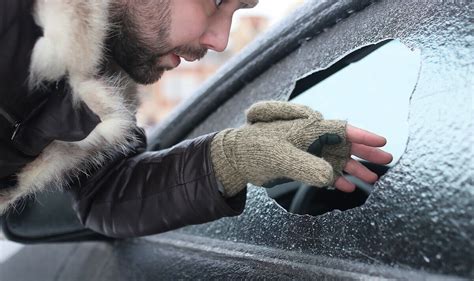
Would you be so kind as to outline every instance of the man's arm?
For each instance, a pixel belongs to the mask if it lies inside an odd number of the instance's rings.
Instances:
[[[391,155],[377,148],[385,144],[385,139],[376,135],[351,126],[342,121],[324,120],[321,115],[307,107],[284,102],[272,101],[254,104],[247,112],[247,125],[237,129],[230,129],[183,142],[170,149],[154,152],[144,152],[145,140],[143,132],[137,132],[143,141],[142,146],[133,152],[135,156],[112,161],[75,189],[77,202],[75,206],[81,221],[88,228],[111,237],[130,237],[148,235],[175,229],[183,226],[208,222],[226,216],[233,216],[242,213],[245,203],[245,184],[250,183],[260,186],[282,177],[321,187],[334,184],[339,189],[348,192],[353,191],[355,187],[341,176],[343,170],[365,181],[374,182],[378,176],[349,157],[355,155],[376,163],[385,164],[391,161]],[[313,143],[321,142],[322,146],[314,151]]]
[[[188,225],[204,223],[227,216],[234,216],[240,214],[244,208],[246,196],[245,190],[231,198],[224,198],[219,190],[209,155],[210,143],[214,135],[212,134],[183,142],[170,149],[154,152],[148,152],[136,151],[137,155],[112,161],[92,176],[82,181],[80,187],[73,187],[76,199],[75,208],[82,223],[87,227],[106,236],[123,238],[149,235],[167,231]]]

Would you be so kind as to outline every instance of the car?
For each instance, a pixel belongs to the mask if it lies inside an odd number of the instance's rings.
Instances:
[[[68,193],[50,192],[38,195],[38,201],[27,202],[22,210],[3,219],[3,234],[12,241],[38,244],[25,247],[14,256],[0,264],[1,280],[78,280],[231,279],[281,279],[285,280],[336,279],[474,279],[474,264],[473,101],[472,97],[473,45],[472,4],[468,1],[424,1],[310,0],[223,67],[149,136],[149,150],[165,149],[185,139],[244,124],[244,111],[255,102],[265,100],[287,100],[308,105],[322,111],[327,118],[342,118],[386,136],[391,147],[386,148],[397,157],[390,166],[362,163],[382,177],[373,186],[356,180],[357,192],[344,194],[332,188],[316,189],[297,182],[280,183],[266,189],[249,184],[245,211],[242,215],[142,238],[113,240],[82,228],[72,210]]]

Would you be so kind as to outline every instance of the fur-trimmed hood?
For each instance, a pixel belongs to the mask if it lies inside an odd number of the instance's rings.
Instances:
[[[45,82],[53,82],[65,79],[68,84],[74,105],[84,104],[97,115],[101,121],[86,138],[79,141],[70,142],[54,140],[33,161],[29,163],[16,175],[17,187],[0,190],[0,214],[21,197],[31,195],[50,186],[66,186],[70,179],[87,172],[90,168],[102,165],[108,158],[117,153],[127,153],[137,142],[134,132],[136,127],[135,114],[136,109],[135,84],[121,71],[105,76],[100,74],[100,69],[104,62],[104,44],[110,27],[108,9],[110,0],[37,0],[34,6],[34,19],[43,32],[43,36],[36,41],[32,52],[28,83],[31,89],[42,87]]]

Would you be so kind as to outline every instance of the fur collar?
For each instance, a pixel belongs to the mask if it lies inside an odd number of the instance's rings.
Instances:
[[[22,197],[29,196],[50,186],[66,186],[69,180],[95,166],[100,166],[111,156],[118,153],[126,153],[138,142],[134,137],[136,102],[134,96],[135,86],[125,74],[116,72],[108,77],[101,76],[99,70],[104,58],[104,45],[109,26],[108,11],[110,0],[36,0],[34,14],[36,22],[43,30],[44,35],[36,42],[32,55],[29,81],[30,87],[40,87],[43,81],[55,81],[66,76],[72,89],[74,100],[84,102],[103,120],[86,139],[78,142],[68,142],[54,141],[32,162],[22,169],[17,176],[18,182],[16,187],[0,194],[0,214]]]

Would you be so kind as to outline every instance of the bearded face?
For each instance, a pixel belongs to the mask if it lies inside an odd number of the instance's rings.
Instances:
[[[171,39],[171,11],[170,0],[164,0],[158,1],[154,0],[142,1],[137,1],[121,0],[112,4],[111,14],[113,26],[113,30],[107,44],[113,58],[118,65],[127,72],[132,79],[141,84],[150,84],[155,82],[160,79],[164,71],[172,69],[178,66],[182,57],[189,61],[201,59],[207,52],[207,48],[201,46],[193,42],[189,42],[185,44],[174,46]]]
[[[156,82],[166,70],[172,69],[178,66],[182,58],[188,61],[198,60],[204,56],[208,49],[220,52],[226,48],[229,36],[233,13],[242,6],[241,0],[114,0],[111,5],[110,14],[112,25],[112,29],[106,46],[112,59],[136,81],[141,84],[148,84]]]

